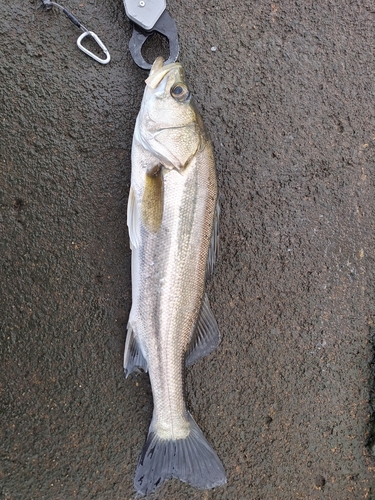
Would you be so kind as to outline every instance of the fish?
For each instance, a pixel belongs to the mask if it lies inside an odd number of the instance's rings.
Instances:
[[[187,84],[182,65],[177,62],[164,65],[164,58],[158,57],[154,62],[147,79],[143,97],[134,130],[131,159],[132,166],[127,218],[131,252],[132,304],[128,322],[124,356],[124,369],[126,377],[133,373],[149,372],[153,398],[153,414],[147,437],[139,458],[134,479],[134,487],[138,494],[144,496],[151,493],[167,479],[176,478],[199,489],[210,489],[226,483],[226,473],[218,456],[205,437],[187,408],[184,390],[184,368],[213,351],[221,341],[220,333],[205,291],[206,280],[212,274],[218,252],[218,229],[219,213],[218,192],[213,147]]]

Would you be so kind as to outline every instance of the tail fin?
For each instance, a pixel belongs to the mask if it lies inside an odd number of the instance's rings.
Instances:
[[[186,439],[172,440],[161,439],[154,431],[150,430],[138,462],[134,483],[135,490],[141,495],[147,495],[151,493],[166,480],[173,477],[190,484],[199,489],[210,489],[226,483],[226,475],[221,461],[206,439],[191,415],[188,414],[191,430]]]

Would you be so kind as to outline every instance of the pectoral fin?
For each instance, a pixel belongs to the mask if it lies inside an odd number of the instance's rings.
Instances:
[[[217,323],[212,313],[207,295],[205,293],[203,300],[195,331],[191,340],[190,346],[186,356],[186,366],[190,366],[199,359],[204,357],[212,352],[219,344],[221,338]]]
[[[151,232],[155,233],[160,229],[163,213],[163,180],[162,167],[161,165],[157,165],[145,174],[145,186],[142,201],[142,220],[147,230]]]
[[[140,243],[140,216],[134,191],[133,187],[131,185],[130,189],[127,210],[127,222],[129,233],[130,242],[130,246],[132,250],[138,247]]]

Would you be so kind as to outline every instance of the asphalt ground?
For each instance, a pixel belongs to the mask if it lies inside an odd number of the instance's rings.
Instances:
[[[335,3],[328,1],[243,2],[170,0],[167,8],[179,27],[180,59],[214,144],[222,204],[220,257],[208,293],[224,340],[214,353],[186,371],[188,407],[224,463],[228,476],[228,485],[204,493],[176,480],[167,481],[153,498],[218,500],[375,499],[375,390],[374,247],[375,117],[374,4],[368,0]],[[6,500],[134,499],[133,477],[152,414],[152,396],[147,375],[125,380],[121,367],[127,319],[131,304],[130,255],[126,221],[132,135],[147,73],[134,65],[127,46],[132,32],[120,0],[64,1],[64,5],[103,40],[113,57],[108,66],[101,66],[79,51],[74,43],[80,32],[63,14],[42,11],[39,1],[4,0],[0,5],[1,76],[0,259],[1,398],[0,429],[1,448],[0,498]],[[144,51],[149,60],[168,50],[160,39],[152,40]]]

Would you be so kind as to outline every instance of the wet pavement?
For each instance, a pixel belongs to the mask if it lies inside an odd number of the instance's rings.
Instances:
[[[375,442],[374,325],[375,106],[374,9],[371,1],[334,5],[328,1],[235,3],[205,1],[194,4],[168,1],[168,9],[178,26],[181,46],[180,58],[214,144],[222,203],[220,258],[208,292],[224,339],[217,351],[187,371],[187,394],[190,410],[223,462],[228,474],[228,485],[205,493],[175,480],[167,482],[153,498],[164,499],[260,500],[321,499],[375,499],[375,463],[370,451]],[[132,32],[120,0],[63,3],[89,28],[97,33],[110,50],[112,62],[101,67],[78,50],[74,42],[81,32],[60,13],[43,12],[38,1],[5,0],[0,6],[1,68],[0,271],[1,446],[0,499],[133,499],[133,476],[152,413],[152,397],[147,375],[125,380],[122,369],[122,356],[131,297],[129,244],[126,223],[132,133],[147,73],[133,65],[127,46]],[[159,39],[145,50],[150,60],[164,50]]]

